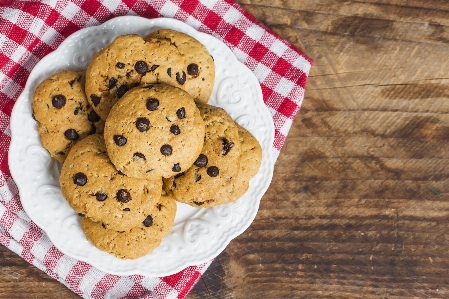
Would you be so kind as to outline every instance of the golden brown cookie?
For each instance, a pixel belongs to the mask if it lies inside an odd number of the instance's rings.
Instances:
[[[169,84],[183,86],[186,76],[184,70],[184,60],[179,51],[173,44],[166,40],[154,39],[150,39],[146,41],[140,36],[135,34],[118,36],[111,44],[94,55],[86,71],[86,94],[94,109],[101,118],[105,120],[112,106],[129,90],[137,86],[141,83],[148,83],[165,82]]]
[[[203,146],[205,126],[199,111],[190,95],[183,90],[167,84],[154,84],[146,87],[135,88],[127,93],[112,109],[106,121],[104,136],[109,157],[117,169],[129,176],[144,178],[155,175],[166,177],[170,177],[188,169],[197,158]]]
[[[103,132],[104,123],[91,107],[85,95],[84,91],[85,77],[84,72],[80,72],[71,70],[62,70],[46,79],[37,86],[33,99],[32,106],[34,117],[38,123],[38,129],[43,147],[47,149],[52,157],[61,162],[65,160],[70,149],[75,143],[90,134],[99,133]]]
[[[207,208],[236,201],[245,194],[249,187],[249,183],[251,178],[256,175],[260,167],[262,156],[262,149],[256,138],[248,131],[244,128],[237,124],[241,146],[241,150],[240,169],[238,175],[230,179],[228,184],[222,186],[207,200],[202,205],[188,203],[194,207]]]
[[[221,188],[230,184],[230,180],[239,174],[240,164],[241,149],[237,125],[224,109],[205,104],[198,104],[198,107],[204,120],[205,126],[205,136],[204,145],[193,166],[186,171],[175,176],[164,180],[166,193],[171,193],[176,200],[190,205],[199,207],[207,203],[214,196],[215,192]]]
[[[197,102],[204,103],[208,102],[214,86],[215,72],[214,60],[204,45],[194,38],[184,33],[169,29],[162,29],[151,33],[146,36],[145,39],[155,38],[166,39],[170,40],[179,50],[185,60],[187,80],[183,88],[193,96]]]
[[[87,137],[79,142],[73,147],[64,163],[61,171],[60,182],[62,193],[72,208],[78,213],[83,214],[94,221],[101,222],[108,228],[120,231],[126,231],[136,226],[144,220],[160,196],[162,188],[162,180],[159,176],[149,180],[128,177],[118,172],[107,156],[106,149],[102,135],[95,134]]]
[[[163,194],[158,201],[154,204],[152,209],[143,222],[138,225],[127,232],[118,232],[110,229],[106,229],[100,222],[95,222],[85,217],[81,219],[82,228],[86,235],[87,239],[100,249],[114,255],[119,258],[124,259],[135,259],[143,256],[154,250],[160,243],[161,239],[169,233],[173,225],[176,213],[176,203],[173,198]]]

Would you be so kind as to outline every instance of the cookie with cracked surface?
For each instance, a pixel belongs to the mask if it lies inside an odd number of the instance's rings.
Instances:
[[[155,203],[159,199],[162,188],[162,177],[155,177],[150,180],[131,178],[119,173],[109,159],[102,135],[95,134],[87,137],[76,144],[71,150],[61,170],[60,183],[62,193],[72,208],[78,213],[83,214],[94,221],[101,222],[108,228],[120,231],[127,231],[141,223],[152,209]]]
[[[171,193],[176,200],[193,206],[200,207],[213,197],[216,192],[219,188],[230,185],[230,180],[238,174],[240,167],[241,148],[237,126],[230,116],[224,109],[205,104],[197,104],[203,118],[205,125],[205,136],[204,145],[191,168],[171,178],[164,179],[164,185],[167,193]]]
[[[153,205],[153,209],[148,214],[144,221],[129,231],[125,232],[118,232],[104,227],[102,223],[93,221],[85,217],[81,219],[82,228],[88,240],[101,250],[109,253],[121,259],[135,259],[143,256],[149,253],[159,246],[161,239],[169,233],[173,225],[176,213],[176,203],[174,199],[167,195],[162,195],[158,201]]]
[[[154,39],[145,40],[140,36],[136,34],[129,34],[117,37],[112,43],[95,54],[88,67],[86,73],[86,94],[93,108],[104,121],[113,105],[128,91],[142,83],[149,83],[164,82],[175,85],[180,85],[176,79],[177,72],[182,75],[184,67],[184,60],[179,51],[173,44],[166,40]],[[166,73],[173,74],[170,76]]]
[[[34,117],[38,124],[38,129],[43,147],[47,149],[52,157],[61,162],[65,160],[70,149],[76,142],[91,134],[103,132],[104,123],[92,109],[84,93],[85,76],[84,72],[69,70],[63,70],[54,74],[40,83],[37,87],[33,97],[32,108]]]
[[[205,125],[192,97],[185,90],[166,84],[154,84],[146,87],[135,88],[125,95],[112,109],[106,121],[104,135],[107,149],[110,159],[117,169],[129,176],[145,178],[149,176],[158,175],[164,177],[170,177],[188,169],[198,156],[203,146]]]
[[[145,39],[155,38],[167,39],[171,41],[179,50],[185,59],[187,79],[183,88],[193,96],[197,102],[203,103],[207,103],[214,87],[215,73],[215,69],[214,60],[205,46],[200,42],[194,38],[184,33],[169,29],[162,29],[151,33],[146,36]]]
[[[256,175],[260,167],[262,159],[262,150],[260,145],[256,138],[247,130],[241,126],[237,124],[241,148],[240,168],[237,176],[230,179],[228,184],[222,186],[208,199],[199,205],[199,203],[187,203],[195,207],[207,208],[236,201],[246,193],[249,187],[250,179]]]

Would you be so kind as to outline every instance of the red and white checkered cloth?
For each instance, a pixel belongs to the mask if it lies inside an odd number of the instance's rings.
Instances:
[[[146,2],[133,0],[72,0],[50,0],[38,2],[2,0],[0,4],[0,208],[0,242],[29,262],[59,281],[84,298],[184,298],[211,263],[189,267],[176,274],[166,277],[120,276],[104,273],[86,263],[68,257],[55,248],[44,232],[30,220],[22,208],[17,187],[11,177],[7,159],[10,140],[10,115],[15,102],[22,91],[31,71],[38,61],[51,52],[68,36],[79,29],[100,24],[114,17],[124,15],[137,15],[149,18],[166,17],[178,19],[200,31],[210,34],[220,39],[231,49],[238,59],[254,72],[260,83],[265,103],[270,111],[275,125],[274,156],[278,156],[292,123],[300,108],[309,71],[313,61],[300,51],[268,29],[232,0],[172,1],[159,0]]]

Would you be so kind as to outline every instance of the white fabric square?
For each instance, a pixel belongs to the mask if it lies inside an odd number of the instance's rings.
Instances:
[[[212,10],[215,5],[217,2],[217,0],[200,0],[200,3],[207,7],[208,8]]]
[[[163,16],[168,17],[174,17],[177,12],[177,11],[179,8],[177,5],[170,1],[167,1],[161,9],[160,12]]]
[[[20,10],[8,8],[6,8],[2,14],[1,17],[9,21],[14,24],[17,24],[17,21],[20,15]]]
[[[287,97],[295,85],[294,83],[282,77],[278,84],[276,86],[274,90],[280,94],[285,97]]]
[[[65,7],[61,13],[61,14],[69,20],[72,20],[75,15],[77,14],[80,9],[80,7],[75,4],[71,2],[69,2],[66,7]]]
[[[10,58],[17,63],[20,61],[24,54],[28,52],[27,49],[20,45],[18,45],[18,46],[14,52],[11,56]]]
[[[277,112],[275,109],[270,106],[267,106],[268,110],[269,110],[270,114],[272,117],[272,119]]]
[[[247,35],[256,41],[259,41],[264,34],[264,30],[259,26],[255,25],[253,25],[247,29],[245,33]]]
[[[148,289],[152,291],[162,282],[159,277],[144,277],[141,283],[141,285]]]
[[[298,54],[298,58],[294,61],[293,66],[294,66],[302,70],[306,73],[309,73],[311,66],[310,62],[306,60],[306,59],[299,55]]]
[[[285,121],[283,125],[282,126],[279,131],[285,136],[287,136],[292,124],[292,120],[291,119],[286,117],[284,120]]]
[[[70,271],[77,262],[77,260],[70,258],[65,255],[59,259],[57,264],[55,268],[54,267],[54,272],[58,274],[59,277],[65,280],[66,276],[68,275]]]
[[[234,54],[241,63],[245,62],[248,56],[249,55],[237,48],[234,48],[233,52]]]
[[[30,26],[29,31],[33,34],[37,36],[39,36],[39,34],[45,24],[45,22],[39,18],[34,18],[32,24]]]
[[[286,45],[279,40],[275,40],[273,44],[271,45],[270,50],[280,57],[282,57],[282,56],[287,49],[288,49],[287,45]]]
[[[39,59],[34,55],[30,52],[28,52],[26,56],[23,58],[26,60],[22,60],[22,66],[27,69],[27,70],[31,72],[35,65],[38,63]]]
[[[51,27],[48,27],[44,34],[42,35],[41,40],[47,44],[48,45],[52,45],[59,36],[59,33]]]
[[[7,182],[6,181],[4,185],[0,187],[0,196],[2,200],[2,201],[7,202],[11,200],[14,196],[15,194],[12,193],[9,187]]]
[[[223,18],[226,22],[230,24],[235,24],[241,17],[242,19],[242,14],[236,9],[234,7],[230,7],[223,17]]]
[[[103,274],[97,269],[93,267],[84,275],[84,276],[80,282],[79,287],[80,290],[86,295],[90,295],[95,287],[96,284],[103,278]]]
[[[24,234],[28,231],[29,227],[29,224],[22,220],[18,219],[19,220],[15,220],[11,228],[10,227],[9,234],[16,240],[21,240]]]
[[[9,246],[7,246],[10,250],[21,256],[22,255],[23,247],[23,246],[19,244],[19,243],[14,240],[11,240]]]
[[[109,9],[110,12],[114,12],[121,3],[123,1],[119,0],[105,0],[101,2],[105,7]]]
[[[9,80],[9,82],[3,87],[2,92],[8,96],[9,98],[13,98],[21,89],[21,86],[14,81],[13,80]]]
[[[99,24],[98,20],[92,17],[90,17],[88,21],[86,23],[85,27],[89,27],[99,25]]]
[[[186,21],[186,23],[196,29],[199,29],[202,24],[202,23],[195,18],[191,16],[189,16]]]
[[[51,248],[52,244],[46,235],[43,235],[33,246],[30,251],[35,257],[41,261],[42,261],[50,248]]]
[[[4,46],[3,45],[6,41],[8,39],[5,35],[1,34],[0,35],[0,46]]]
[[[272,70],[263,64],[261,63],[260,62],[254,70],[254,73],[258,79],[260,81],[258,82],[263,82],[268,75],[269,75],[271,71]]]
[[[108,298],[112,298],[110,299],[124,297],[130,290],[135,283],[133,281],[126,277],[122,276],[114,285],[114,287],[109,290],[108,291],[105,295],[105,299]]]

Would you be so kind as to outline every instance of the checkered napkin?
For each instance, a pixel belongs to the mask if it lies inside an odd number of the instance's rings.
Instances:
[[[165,277],[147,277],[139,275],[119,276],[105,273],[84,262],[68,257],[55,248],[44,232],[31,221],[22,208],[17,187],[12,178],[8,166],[7,155],[10,142],[10,115],[15,102],[25,86],[29,74],[38,61],[51,52],[68,36],[79,29],[100,24],[114,17],[124,15],[137,15],[149,18],[166,17],[178,19],[200,31],[216,36],[229,47],[240,61],[253,71],[260,83],[265,103],[272,115],[275,126],[274,157],[278,156],[293,120],[298,112],[304,95],[304,89],[310,68],[313,61],[293,46],[266,28],[240,6],[231,0],[173,1],[160,0],[147,2],[132,0],[95,0],[91,1],[79,0],[68,1],[48,0],[39,1],[7,1],[0,2],[0,211],[0,242],[29,262],[59,281],[84,298],[184,298],[208,267],[211,262],[188,267],[176,274]]]

